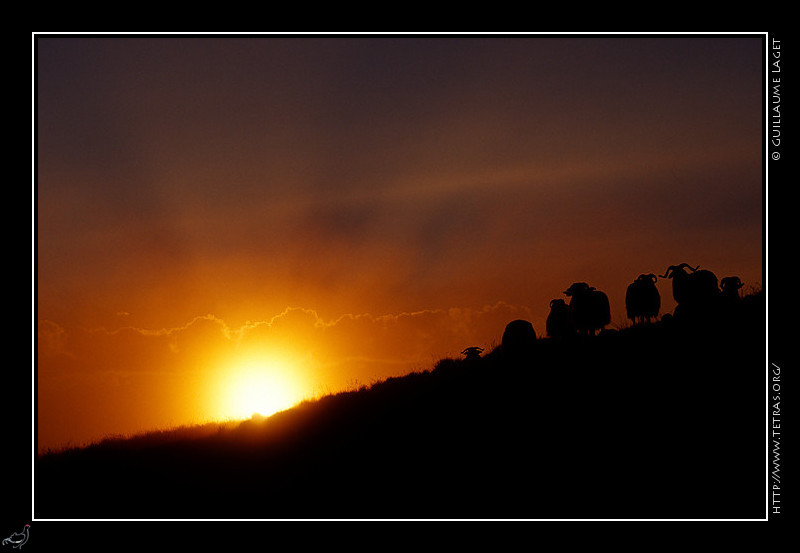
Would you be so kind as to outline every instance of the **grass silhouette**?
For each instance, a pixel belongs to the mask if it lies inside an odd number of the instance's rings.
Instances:
[[[762,296],[754,296],[753,308],[739,317],[693,325],[667,321],[569,340],[539,339],[529,351],[511,356],[499,346],[479,359],[441,359],[433,368],[305,402],[283,412],[238,423],[203,425],[156,432],[40,455],[35,462],[34,513],[37,518],[219,518],[223,519],[506,518],[761,518],[765,516],[764,314]]]

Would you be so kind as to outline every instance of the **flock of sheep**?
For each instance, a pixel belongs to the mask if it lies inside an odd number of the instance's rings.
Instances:
[[[625,300],[627,316],[635,326],[648,323],[657,318],[661,307],[661,298],[656,285],[658,278],[671,278],[673,296],[677,304],[673,315],[664,315],[679,320],[693,320],[711,312],[724,316],[726,312],[736,308],[741,300],[739,292],[743,285],[739,277],[726,277],[719,281],[713,272],[683,263],[669,267],[664,275],[642,274],[627,288]],[[563,299],[553,299],[550,303],[550,311],[546,321],[546,332],[550,338],[559,338],[580,335],[593,336],[611,322],[610,304],[606,294],[582,281],[571,285],[564,293],[569,298],[569,303]],[[537,337],[530,321],[516,320],[508,324],[502,338],[502,347],[511,349]],[[468,349],[461,352],[469,357],[477,353]]]

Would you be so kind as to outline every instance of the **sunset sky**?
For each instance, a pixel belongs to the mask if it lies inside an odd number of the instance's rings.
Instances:
[[[763,287],[763,36],[565,37],[522,36],[120,37],[38,36],[35,41],[35,262],[39,449],[150,429],[234,417],[432,366],[468,346],[493,347],[509,320],[527,318],[542,337],[549,304],[573,282],[584,281],[608,293],[612,307],[612,327],[625,327],[624,290],[640,273],[663,274],[668,266],[685,262],[743,279],[746,289]],[[668,281],[659,281],[665,313],[674,307]]]

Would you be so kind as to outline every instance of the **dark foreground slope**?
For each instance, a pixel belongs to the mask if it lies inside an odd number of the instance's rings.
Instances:
[[[36,518],[556,518],[761,518],[765,516],[765,431],[766,398],[763,319],[753,318],[728,325],[700,325],[692,329],[661,324],[575,341],[539,340],[527,355],[513,356],[498,350],[476,361],[443,360],[432,370],[387,380],[368,389],[326,397],[266,419],[248,421],[201,438],[166,441],[110,442],[37,459],[34,486]]]

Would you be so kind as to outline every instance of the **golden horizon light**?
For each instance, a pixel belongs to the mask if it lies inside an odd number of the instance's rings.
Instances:
[[[217,377],[211,392],[215,399],[216,406],[213,415],[215,419],[246,419],[256,415],[266,417],[290,408],[308,398],[308,394],[303,381],[297,374],[290,359],[285,357],[258,355],[253,355],[233,360]]]

